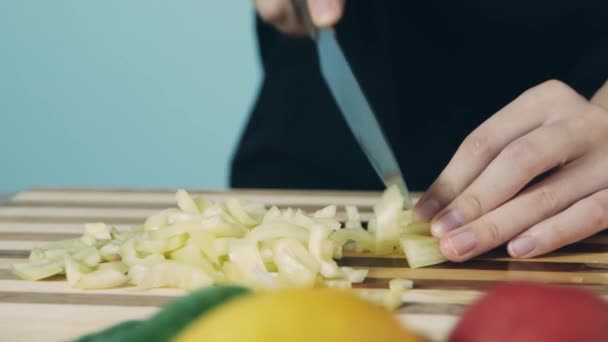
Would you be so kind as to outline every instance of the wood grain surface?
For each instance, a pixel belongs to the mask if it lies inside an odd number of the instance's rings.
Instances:
[[[161,209],[174,206],[174,190],[86,189],[34,189],[16,195],[0,207],[0,341],[64,341],[128,319],[144,318],[157,311],[159,307],[184,293],[178,290],[162,289],[140,292],[128,288],[88,291],[71,289],[61,277],[35,283],[19,280],[10,272],[10,264],[27,258],[30,248],[52,241],[76,237],[82,234],[84,222],[101,221],[114,224],[121,230],[128,229],[130,225],[141,223],[148,216]],[[346,254],[339,264],[370,269],[368,280],[357,286],[368,290],[387,288],[389,279],[405,278],[414,280],[414,288],[403,295],[403,304],[394,312],[404,323],[437,341],[445,339],[467,305],[481,296],[490,287],[509,280],[529,280],[590,289],[608,299],[608,234],[602,233],[593,237],[550,254],[530,260],[510,259],[502,247],[466,263],[459,264],[449,263],[417,269],[409,269],[404,259],[398,256],[377,256],[361,254]],[[204,194],[215,201],[233,196],[279,206],[314,210],[329,204],[356,205],[368,218],[381,193],[374,192],[242,190],[229,192],[217,191],[190,191],[194,195]]]

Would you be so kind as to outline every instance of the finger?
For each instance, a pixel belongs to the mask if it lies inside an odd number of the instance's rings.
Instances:
[[[585,133],[590,130],[590,122],[582,116],[559,121],[539,128],[517,139],[505,147],[470,186],[440,213],[439,217],[432,222],[432,231],[434,235],[439,237],[443,234],[477,218],[494,209],[514,196],[532,180],[543,173],[578,157],[590,148],[591,142]]]
[[[298,19],[290,0],[254,0],[255,5],[262,20],[273,25],[280,31],[287,34],[298,35],[302,35],[306,33],[305,29]]]
[[[486,167],[499,153],[503,148],[516,139],[541,126],[549,117],[562,118],[566,117],[579,105],[586,102],[569,87],[558,81],[550,81],[525,92],[498,112],[472,132],[462,143],[453,157],[437,179],[416,205],[415,212],[418,217],[425,220],[430,220],[443,208],[453,201],[456,197],[478,177]]]
[[[344,7],[344,0],[308,0],[308,4],[314,24],[319,27],[328,27],[333,26],[339,21],[342,16]]]
[[[602,176],[608,166],[608,161],[601,162],[599,154],[593,158],[582,158],[567,165],[538,184],[525,190],[510,201],[479,218],[443,236],[440,244],[443,254],[452,261],[463,261],[488,251],[506,242],[515,236],[544,220],[553,216],[574,203],[603,188],[608,187],[608,179]]]
[[[508,248],[509,254],[514,257],[519,257],[528,258],[547,253],[569,244],[579,241],[603,230],[608,227],[608,188],[594,194],[578,202],[566,210],[534,226],[509,243]]]

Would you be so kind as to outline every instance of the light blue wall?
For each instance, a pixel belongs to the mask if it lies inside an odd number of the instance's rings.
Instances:
[[[257,90],[260,74],[255,46],[252,1],[186,0],[0,0],[0,191],[15,191],[34,186],[165,187],[223,188],[227,186],[229,160]]]

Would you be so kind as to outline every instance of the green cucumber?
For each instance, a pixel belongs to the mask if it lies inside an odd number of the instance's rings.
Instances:
[[[186,327],[190,323],[210,310],[228,301],[251,292],[247,288],[236,286],[215,286],[197,290],[170,303],[163,307],[159,313],[144,321],[128,321],[120,323],[102,331],[81,337],[74,342],[168,342]]]

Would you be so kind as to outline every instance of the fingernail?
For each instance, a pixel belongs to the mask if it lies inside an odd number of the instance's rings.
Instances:
[[[455,209],[451,209],[440,217],[437,221],[431,224],[431,229],[433,236],[440,237],[447,232],[455,229],[461,226],[464,222],[464,219],[461,213]]]
[[[433,199],[427,199],[416,208],[415,213],[419,219],[427,221],[432,219],[435,214],[439,211],[440,205],[438,201]]]
[[[453,236],[448,239],[448,243],[452,250],[459,256],[461,256],[469,252],[474,249],[477,244],[478,239],[471,231],[466,231]]]
[[[508,246],[510,254],[515,257],[519,257],[524,256],[533,251],[536,247],[536,242],[534,238],[529,236],[522,236],[512,241]]]
[[[315,23],[320,26],[323,26],[332,24],[335,16],[336,16],[336,4],[334,0],[316,0],[311,3],[311,14],[314,19]]]

